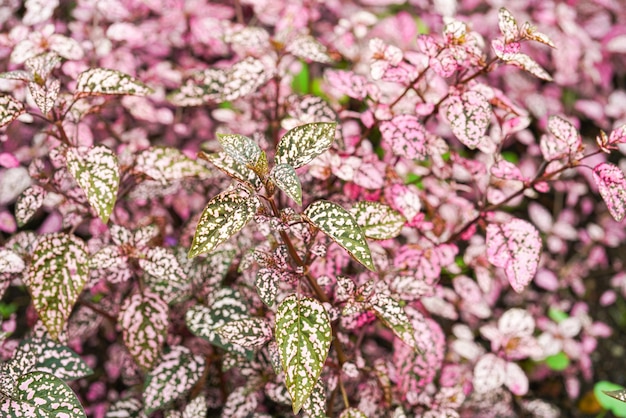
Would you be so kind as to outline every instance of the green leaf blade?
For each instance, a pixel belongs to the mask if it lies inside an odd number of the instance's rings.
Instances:
[[[395,238],[399,235],[406,220],[402,215],[390,207],[378,202],[373,202],[363,201],[354,205],[350,211],[354,216],[357,222],[362,229],[366,237],[372,239],[383,240]]]
[[[275,161],[278,164],[289,164],[296,169],[308,163],[321,154],[330,148],[335,136],[336,127],[336,123],[318,122],[298,126],[288,131],[281,139],[277,147]]]
[[[294,168],[288,164],[276,164],[269,175],[279,189],[280,188],[285,194],[299,205],[302,205],[302,186]]]
[[[307,207],[303,214],[306,220],[326,234],[349,253],[353,257],[371,271],[375,271],[375,267],[371,255],[371,253],[363,232],[352,215],[347,211],[337,204],[327,201],[316,201]]]
[[[317,382],[326,359],[332,338],[330,319],[322,304],[314,299],[292,295],[281,302],[276,315],[275,337],[279,348],[282,365],[285,375],[286,385],[293,401],[293,411],[297,414],[310,397]]]
[[[84,192],[90,204],[104,223],[107,223],[116,201],[120,178],[119,175],[119,167],[117,156],[105,146],[97,146],[87,149],[86,147],[76,148],[70,148],[66,154],[67,164],[67,168],[78,184]]]
[[[218,134],[217,137],[225,152],[236,161],[241,164],[252,169],[258,173],[266,173],[268,167],[267,164],[267,158],[265,154],[254,140],[245,136],[236,134]]]
[[[256,197],[245,197],[241,196],[235,192],[230,191],[221,194],[213,198],[206,206],[200,218],[192,244],[189,253],[187,257],[192,258],[200,254],[210,252],[233,235],[242,229],[252,218],[261,204]]]

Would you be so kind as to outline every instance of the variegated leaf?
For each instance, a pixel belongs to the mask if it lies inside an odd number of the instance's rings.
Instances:
[[[188,157],[177,149],[170,147],[151,147],[139,153],[136,158],[134,168],[138,171],[165,185],[172,182],[192,177],[203,179],[209,178],[211,174],[207,167]]]
[[[67,347],[47,338],[40,339],[26,340],[22,342],[21,349],[31,351],[36,355],[36,361],[33,367],[38,371],[45,372],[65,381],[79,379],[93,374],[93,370],[81,359],[79,355]]]
[[[89,202],[103,222],[107,223],[116,201],[119,184],[119,167],[116,155],[105,146],[100,145],[90,148],[83,147],[79,148],[69,148],[66,156],[67,168],[86,195]]]
[[[37,185],[33,185],[25,190],[16,201],[15,212],[15,217],[19,227],[24,226],[32,217],[43,204],[45,197],[47,193],[43,187]]]
[[[541,137],[540,146],[543,156],[546,161],[550,161],[561,158],[568,157],[571,159],[576,158],[581,149],[582,143],[582,139],[576,128],[568,121],[558,116],[551,116],[548,121],[548,128],[549,134]]]
[[[183,346],[172,346],[170,351],[162,355],[156,366],[148,374],[145,381],[143,391],[145,406],[145,413],[148,415],[185,395],[200,378],[205,367],[204,360],[201,356],[193,356],[189,349]]]
[[[517,24],[515,19],[512,15],[505,7],[500,8],[498,17],[499,19],[499,28],[504,38],[505,43],[516,41],[519,36],[519,32]]]
[[[182,414],[182,418],[203,418],[207,416],[208,409],[206,399],[201,395],[196,397],[188,403],[184,410]]]
[[[508,222],[500,224],[491,223],[487,227],[486,241],[488,261],[494,265],[505,269],[505,273],[513,289],[517,292],[522,292],[525,287],[533,278],[537,269],[542,247],[542,242],[538,231],[530,222],[520,219],[513,219]]]
[[[0,413],[7,418],[53,417],[58,418],[86,418],[85,413],[76,395],[63,380],[44,372],[37,371],[21,376],[17,383],[17,389],[14,397],[0,400]]]
[[[36,104],[43,114],[46,115],[52,110],[57,99],[60,89],[60,80],[52,80],[43,85],[33,82],[28,82],[28,89]]]
[[[313,389],[310,396],[308,398],[304,403],[302,407],[308,416],[312,418],[325,418],[328,416],[325,414],[326,406],[326,390],[324,382],[319,378]]]
[[[626,214],[626,179],[621,169],[615,165],[608,163],[599,163],[593,170],[593,178],[598,187],[599,192],[607,206],[610,213],[615,220],[619,222],[623,219]]]
[[[15,252],[9,249],[4,248],[0,248],[0,274],[4,273],[11,274],[19,273],[23,271],[26,267],[24,260]]]
[[[491,120],[492,112],[489,102],[485,96],[477,91],[471,90],[466,92],[459,96],[453,96],[448,99],[446,109],[446,117],[450,125],[451,130],[459,140],[470,149],[474,149],[479,145],[483,138]]]
[[[603,391],[604,394],[620,401],[626,403],[626,389],[618,389],[620,390],[608,391]]]
[[[381,281],[377,283],[376,289],[374,294],[369,301],[369,305],[379,319],[387,326],[406,344],[415,349],[417,348],[414,336],[415,332],[407,315],[400,303],[392,297],[390,292],[385,283]]]
[[[239,386],[232,391],[228,396],[224,405],[221,416],[223,418],[241,418],[253,416],[253,413],[256,409],[258,405],[258,397],[256,393],[245,386]]]
[[[251,350],[255,350],[259,349],[272,339],[272,330],[268,322],[262,318],[247,318],[228,322],[215,330],[220,337],[225,341],[244,347]]]
[[[161,247],[155,247],[147,250],[144,258],[140,258],[138,261],[140,266],[144,271],[146,273],[162,281],[175,282],[186,282],[186,275],[178,260],[171,250]]]
[[[288,43],[286,47],[286,51],[300,58],[307,60],[323,63],[330,63],[332,61],[328,54],[325,46],[323,45],[310,35],[303,35],[297,37]]]
[[[382,137],[391,147],[394,154],[408,159],[424,159],[427,155],[427,133],[424,127],[415,115],[405,114],[395,116],[392,120],[380,122],[380,130]]]
[[[258,295],[265,304],[269,307],[273,305],[277,294],[279,277],[275,270],[268,268],[261,268],[257,273],[255,283]]]
[[[498,357],[492,353],[487,353],[481,357],[476,364],[474,369],[473,384],[475,390],[479,393],[486,393],[497,389],[503,385],[506,379],[506,361]]]
[[[27,274],[27,285],[30,291],[33,303],[40,317],[52,338],[57,339],[71,313],[73,307],[89,277],[88,270],[88,258],[86,246],[81,240],[72,235],[60,233],[52,233],[39,238],[33,253],[33,258]]]
[[[212,164],[221,171],[230,177],[238,180],[248,185],[256,190],[260,189],[262,184],[260,178],[254,171],[242,164],[241,164],[224,152],[208,154],[201,152],[197,155]]]
[[[268,169],[267,157],[264,151],[263,152],[255,141],[243,135],[231,134],[217,134],[218,140],[226,153],[237,162],[251,169],[262,176],[266,174]]]
[[[277,147],[275,159],[276,164],[289,164],[296,169],[308,163],[327,150],[331,145],[335,136],[336,127],[336,123],[319,122],[309,124],[301,125],[290,130],[282,137]]]
[[[125,345],[137,363],[144,369],[151,369],[157,361],[162,347],[165,341],[168,324],[168,304],[155,294],[143,289],[142,293],[136,293],[127,298],[122,305],[119,316],[119,321]]]
[[[270,177],[276,185],[279,188],[290,198],[295,201],[298,205],[302,205],[302,190],[300,181],[294,168],[288,164],[277,164],[271,169]]]
[[[367,418],[367,417],[364,413],[359,410],[355,408],[348,408],[342,412],[339,418]]]
[[[308,206],[303,215],[310,223],[319,229],[331,238],[347,251],[353,257],[371,271],[375,271],[375,267],[372,260],[370,251],[363,232],[352,215],[340,206],[332,202],[326,201],[317,201]]]
[[[8,95],[0,95],[0,128],[10,123],[21,115],[25,112],[24,106],[19,102],[12,97]]]
[[[241,346],[224,341],[216,331],[228,322],[235,321],[249,317],[248,308],[242,301],[241,295],[237,291],[227,288],[223,288],[210,295],[209,299],[207,303],[209,307],[199,304],[192,307],[186,314],[185,318],[187,326],[193,334],[206,340],[212,344],[238,354],[245,356],[249,359],[253,358],[254,353]]]
[[[236,250],[222,250],[220,251],[215,251],[210,254],[204,259],[196,258],[198,275],[192,274],[192,282],[196,290],[204,294],[213,290],[214,287],[218,286],[225,277],[231,265],[236,254]]]
[[[362,201],[355,204],[350,211],[358,224],[367,238],[383,240],[397,237],[400,233],[403,226],[406,220],[401,214],[384,204],[377,202]]]
[[[284,299],[278,308],[276,315],[275,338],[279,348],[286,384],[292,400],[293,411],[297,414],[310,396],[317,382],[326,359],[332,338],[330,319],[324,307],[317,300],[296,295],[291,295]]]
[[[520,47],[518,42],[514,42],[506,45],[502,39],[494,39],[492,42],[492,47],[497,57],[508,64],[513,65],[524,70],[541,79],[548,81],[552,81],[552,77],[535,61],[529,56],[523,53],[519,52]]]
[[[143,403],[138,399],[130,397],[131,398],[123,398],[118,400],[111,405],[108,410],[105,418],[147,418],[143,410]]]
[[[85,95],[107,95],[112,94],[145,96],[151,94],[153,90],[137,79],[127,74],[114,70],[102,68],[91,68],[78,75],[77,82],[76,91],[80,96]]]
[[[17,386],[20,377],[32,371],[37,360],[36,352],[19,348],[15,352],[12,358],[8,361],[0,363],[0,391],[5,395],[15,398],[17,395]]]
[[[520,33],[523,39],[535,41],[546,45],[552,48],[557,48],[550,38],[545,34],[537,31],[535,27],[528,22],[525,22],[520,29]]]
[[[46,52],[34,56],[26,60],[24,64],[29,72],[29,76],[26,80],[38,83],[46,81],[51,73],[62,60],[60,55],[55,52]]]
[[[252,218],[261,204],[255,196],[245,197],[241,196],[236,192],[228,191],[214,197],[206,206],[200,218],[188,256],[192,258],[200,254],[210,252],[244,227]]]

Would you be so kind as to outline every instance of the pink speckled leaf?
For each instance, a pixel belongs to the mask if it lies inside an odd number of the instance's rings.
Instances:
[[[473,386],[477,393],[486,393],[499,388],[505,383],[506,377],[506,361],[498,357],[492,353],[486,353],[476,364],[474,369]]]
[[[215,330],[224,341],[239,345],[248,349],[255,350],[259,349],[272,339],[273,334],[270,324],[263,318],[247,318],[229,322]]]
[[[286,51],[302,59],[322,63],[330,63],[332,61],[327,52],[327,48],[310,35],[301,35],[290,41],[286,47]]]
[[[626,143],[626,124],[624,124],[613,130],[609,136],[608,142],[609,144]]]
[[[427,156],[426,143],[426,132],[418,118],[412,115],[406,114],[396,116],[389,121],[385,121],[380,124],[380,129],[383,139],[389,143],[394,153],[399,156],[410,159],[423,159]]]
[[[417,347],[414,336],[415,332],[407,315],[403,308],[397,300],[393,298],[387,286],[383,281],[377,283],[375,292],[369,302],[370,307],[381,321],[387,326],[404,342],[412,348],[417,349]]]
[[[513,219],[508,222],[500,224],[492,223],[487,226],[486,244],[488,261],[497,267],[504,268],[506,276],[514,290],[519,293],[523,291],[525,287],[533,278],[537,269],[542,247],[542,241],[536,228],[529,222],[519,219]]]
[[[22,104],[8,95],[0,95],[0,128],[10,123],[21,115],[25,112],[25,110]]]
[[[332,338],[330,319],[323,305],[314,299],[292,295],[284,299],[278,308],[276,315],[275,336],[279,349],[283,370],[285,374],[285,382],[292,399],[293,412],[297,414],[310,396],[319,377],[326,359]]]
[[[492,113],[491,107],[486,97],[477,91],[467,91],[460,96],[452,96],[447,100],[446,113],[446,117],[452,131],[460,141],[470,149],[476,148],[482,140],[491,119]]]
[[[42,205],[47,194],[47,193],[43,187],[37,185],[33,185],[22,192],[16,203],[15,210],[15,216],[18,226],[24,226]]]
[[[145,413],[148,415],[185,395],[200,378],[206,365],[202,356],[194,356],[189,349],[183,346],[172,346],[169,351],[161,356],[160,360],[154,369],[148,373],[144,385],[144,391]]]
[[[76,92],[77,96],[98,95],[136,95],[143,96],[151,94],[154,91],[137,79],[127,74],[114,70],[102,68],[91,68],[79,74],[77,81]]]
[[[119,167],[116,154],[106,147],[101,145],[90,148],[85,147],[75,148],[69,148],[66,155],[67,168],[87,197],[90,204],[104,223],[107,223],[116,201],[120,178],[119,173]]]
[[[168,324],[168,307],[166,302],[156,295],[145,289],[141,294],[136,293],[126,299],[121,308],[119,322],[122,331],[124,342],[130,353],[139,365],[146,370],[151,369],[156,363],[166,336]]]
[[[579,152],[582,145],[582,141],[580,135],[575,127],[568,121],[558,116],[550,116],[548,123],[548,128],[549,134],[542,136],[540,142],[540,146],[544,159],[548,161],[566,157],[574,158]]]
[[[161,247],[157,247],[146,250],[145,258],[138,259],[139,266],[143,269],[146,274],[144,278],[148,286],[168,304],[177,302],[188,296],[191,287],[187,276],[175,254],[169,249]]]
[[[248,389],[246,385],[235,388],[229,395],[223,407],[221,418],[245,418],[254,416],[253,412],[255,411],[258,405],[258,396],[256,392]]]
[[[274,303],[278,289],[279,273],[273,269],[267,268],[261,268],[257,273],[255,282],[255,286],[258,294],[261,299],[267,306],[271,307]]]
[[[610,163],[599,163],[593,170],[593,178],[598,187],[599,193],[605,202],[610,213],[615,220],[619,222],[623,219],[626,214],[626,180],[624,174],[620,168]]]
[[[499,11],[498,18],[498,23],[500,31],[504,38],[505,44],[516,40],[519,36],[519,32],[517,24],[515,19],[512,15],[506,8],[502,7]]]
[[[325,72],[325,77],[329,84],[340,93],[359,100],[364,99],[367,95],[367,79],[361,75],[356,74],[351,71],[333,70],[329,70]]]
[[[25,268],[25,263],[23,259],[15,252],[9,249],[5,248],[0,248],[0,274],[4,273],[13,274],[22,272]]]
[[[34,306],[52,338],[57,339],[70,315],[73,307],[88,279],[88,260],[87,249],[83,241],[73,235],[61,233],[44,235],[39,238],[32,256],[32,261],[26,278],[26,282],[31,294]]]
[[[552,77],[535,61],[529,56],[523,53],[519,52],[519,44],[515,42],[511,44],[505,45],[502,39],[494,39],[492,42],[492,47],[497,57],[506,63],[513,65],[524,70],[541,79],[548,81],[552,81]]]
[[[33,82],[28,82],[28,89],[36,104],[43,114],[46,115],[51,111],[54,106],[60,90],[60,84],[59,80],[51,80],[43,85]]]

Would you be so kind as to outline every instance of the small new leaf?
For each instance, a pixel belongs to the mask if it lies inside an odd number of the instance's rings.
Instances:
[[[79,96],[90,95],[108,95],[113,94],[118,95],[134,95],[143,96],[151,94],[153,90],[135,78],[127,74],[115,70],[100,68],[92,68],[83,72],[78,76],[76,90]]]
[[[371,271],[375,271],[375,268],[370,251],[363,232],[352,215],[347,211],[337,204],[327,201],[317,201],[308,206],[303,214],[306,220],[319,229],[340,245],[353,257]]]
[[[270,174],[271,179],[273,180],[277,187],[281,189],[288,197],[295,201],[298,205],[302,205],[302,190],[300,181],[294,168],[288,164],[276,164],[273,168]]]
[[[275,337],[279,348],[282,366],[285,373],[285,381],[293,402],[293,410],[296,415],[310,396],[317,382],[326,359],[332,338],[330,320],[326,311],[322,304],[314,299],[292,295],[286,298],[279,306],[276,314]]]
[[[88,270],[88,256],[85,244],[75,236],[61,233],[53,233],[39,238],[33,253],[33,259],[29,268],[26,281],[31,294],[34,306],[52,338],[57,339],[71,313],[73,307],[89,277]]]
[[[607,163],[599,163],[593,170],[593,178],[598,187],[599,193],[605,202],[610,213],[615,220],[619,222],[623,219],[626,214],[626,179],[621,169],[613,164]]]
[[[10,123],[21,115],[25,112],[25,110],[22,104],[8,95],[0,95],[0,128]]]
[[[260,204],[257,198],[252,196],[248,197],[243,197],[232,191],[228,191],[213,198],[206,206],[199,220],[194,238],[189,252],[188,257],[192,258],[200,254],[210,252],[244,227],[252,218],[255,214]]]
[[[320,122],[301,125],[290,130],[282,137],[277,147],[275,159],[276,164],[289,164],[296,169],[308,163],[324,152],[330,147],[335,136],[336,123]]]
[[[358,224],[367,238],[382,240],[394,238],[399,235],[406,220],[402,215],[387,205],[377,202],[362,201],[352,207],[350,211]]]
[[[198,157],[209,162],[221,171],[230,177],[250,186],[252,188],[256,190],[260,189],[261,185],[262,185],[259,177],[253,170],[238,162],[225,152],[208,154],[203,152],[199,152]]]
[[[104,223],[107,223],[116,201],[119,184],[119,167],[117,158],[115,154],[105,146],[99,145],[88,149],[86,147],[76,148],[69,148],[66,156],[67,168],[78,184],[84,192],[90,204]]]

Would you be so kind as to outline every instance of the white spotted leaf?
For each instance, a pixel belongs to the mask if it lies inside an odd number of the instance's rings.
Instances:
[[[21,349],[31,351],[36,355],[36,361],[33,368],[38,371],[45,372],[65,381],[79,379],[93,374],[93,370],[73,351],[68,347],[58,343],[55,341],[44,337],[44,338],[31,339],[23,341],[21,345]]]
[[[603,390],[602,392],[608,396],[609,396],[615,399],[626,403],[626,389],[618,389],[620,390],[608,391]]]
[[[417,349],[415,338],[415,332],[409,318],[403,308],[397,300],[393,298],[387,286],[384,282],[378,282],[376,288],[375,292],[369,301],[369,307],[382,322],[387,326],[405,343],[411,347]]]
[[[367,238],[382,240],[394,238],[399,235],[406,220],[402,215],[387,205],[377,202],[362,201],[355,204],[350,211],[358,224]]]
[[[506,361],[498,357],[492,353],[487,353],[480,358],[474,367],[473,386],[477,393],[486,393],[498,389],[505,383],[506,377]]]
[[[182,300],[189,293],[190,285],[187,276],[175,254],[169,249],[161,247],[155,247],[146,250],[145,257],[138,260],[139,265],[147,275],[146,280],[146,284],[168,304]]]
[[[262,301],[269,307],[273,306],[278,290],[279,274],[275,270],[268,268],[261,268],[257,273],[255,281],[255,286],[258,294]]]
[[[203,418],[207,416],[208,408],[206,399],[202,395],[196,397],[187,404],[182,414],[182,418]]]
[[[519,31],[517,23],[515,19],[512,15],[506,8],[503,7],[499,9],[498,20],[499,28],[504,38],[505,43],[509,43],[517,40],[519,36]]]
[[[165,186],[169,183],[180,180],[193,177],[201,179],[209,178],[211,174],[207,167],[188,157],[180,151],[171,147],[151,147],[139,153],[136,158],[135,165],[135,170],[148,176]]]
[[[86,418],[85,413],[76,395],[64,381],[50,374],[38,370],[21,376],[17,382],[15,397],[0,399],[0,415],[9,418],[51,417],[60,418]]]
[[[529,284],[535,275],[537,269],[542,247],[542,242],[538,231],[530,222],[520,219],[513,219],[505,223],[492,223],[487,226],[486,236],[487,254],[488,261],[495,266],[504,268],[506,276],[514,290],[519,293]]]
[[[506,45],[503,39],[493,39],[491,44],[497,57],[506,63],[522,69],[541,79],[548,81],[552,81],[552,76],[535,61],[529,56],[523,53],[519,52],[519,42],[514,42]]]
[[[324,383],[322,379],[318,379],[308,399],[304,403],[302,407],[306,413],[308,417],[313,418],[325,418],[328,416],[325,414],[326,406],[326,391]]]
[[[43,85],[33,82],[28,82],[28,89],[36,104],[43,114],[46,115],[52,110],[57,99],[60,89],[60,80],[51,80]]]
[[[53,340],[57,339],[70,315],[72,309],[89,277],[87,248],[80,239],[72,235],[61,233],[55,233],[41,236],[36,244],[26,279],[27,285],[31,293],[33,304]]]
[[[275,337],[279,350],[287,388],[292,399],[293,412],[297,414],[310,396],[318,380],[329,351],[332,336],[330,320],[326,311],[322,304],[314,299],[292,295],[285,298],[279,306],[276,314]]]
[[[268,167],[266,154],[261,149],[255,141],[245,136],[236,134],[217,134],[217,138],[225,152],[232,158],[239,163],[262,175],[266,175]]]
[[[155,411],[180,398],[187,393],[200,378],[203,372],[205,365],[202,356],[193,356],[189,349],[183,346],[172,346],[170,351],[162,355],[158,363],[148,374],[145,380],[143,393],[145,405],[145,412],[148,416]]]
[[[140,293],[136,293],[127,298],[122,305],[119,316],[119,321],[125,346],[138,364],[143,368],[147,370],[151,369],[157,361],[166,337],[168,322],[168,304],[158,296],[145,289]]]
[[[294,168],[288,164],[277,164],[272,169],[270,173],[270,178],[273,180],[277,187],[281,189],[285,194],[299,205],[302,205],[302,186]]]
[[[0,95],[0,128],[10,123],[21,115],[25,112],[24,106],[19,102],[8,95]]]
[[[543,156],[546,161],[551,161],[557,159],[566,157],[573,158],[577,158],[582,146],[582,140],[580,135],[574,125],[568,121],[558,116],[551,116],[548,121],[548,128],[549,134],[542,136],[540,140],[540,147]]]
[[[626,179],[621,169],[615,165],[608,163],[599,163],[593,170],[593,178],[598,187],[599,192],[605,203],[611,215],[616,221],[620,222],[626,214]]]
[[[459,140],[470,149],[476,148],[480,143],[484,136],[491,119],[492,113],[491,107],[486,97],[477,91],[465,91],[461,96],[452,96],[447,100],[446,109],[446,117],[452,131]]]
[[[318,122],[298,126],[288,131],[281,139],[277,147],[275,159],[276,164],[289,164],[296,169],[308,163],[327,150],[331,145],[335,137],[336,123]]]
[[[260,204],[259,200],[254,196],[246,197],[241,196],[235,192],[229,191],[218,195],[209,201],[202,214],[198,223],[188,257],[192,258],[200,254],[210,252],[233,235],[242,229],[254,216]]]
[[[262,184],[258,175],[253,170],[238,162],[225,152],[208,154],[201,151],[198,155],[201,159],[208,161],[221,171],[230,177],[250,186],[251,187],[256,190],[260,189]]]
[[[236,344],[251,350],[255,350],[259,349],[272,339],[272,329],[268,322],[262,318],[247,318],[228,322],[224,325],[216,329],[217,334],[225,341],[231,343]]]
[[[236,388],[229,394],[223,407],[221,417],[224,418],[235,418],[254,417],[254,412],[257,408],[258,404],[258,397],[255,391],[251,391],[245,386],[240,386]]]
[[[375,271],[375,267],[371,255],[369,247],[365,239],[365,235],[352,215],[347,211],[337,204],[327,201],[316,201],[307,207],[303,214],[306,220],[319,229],[340,245],[353,257],[371,271]]]
[[[76,90],[79,96],[90,95],[134,95],[143,96],[151,94],[153,90],[137,79],[129,75],[116,70],[101,68],[91,68],[78,75]]]
[[[119,399],[112,404],[109,408],[105,417],[106,418],[146,418],[146,415],[142,412],[143,407],[143,403],[138,399],[131,397]]]
[[[16,202],[15,211],[15,216],[18,226],[22,227],[29,221],[39,208],[42,206],[47,193],[43,187],[37,185],[33,185],[22,192]]]
[[[345,410],[344,410],[339,417],[340,418],[367,418],[367,417],[364,413],[359,410],[355,408],[349,408]]]
[[[90,204],[104,223],[107,223],[116,201],[119,184],[119,167],[117,157],[111,150],[104,146],[99,145],[94,147],[69,148],[66,157],[67,166],[68,170],[84,192]]]
[[[12,250],[5,248],[0,248],[0,274],[6,273],[9,274],[13,274],[22,272],[26,267],[24,260],[17,253]]]
[[[301,35],[290,41],[286,47],[286,51],[298,57],[303,59],[321,63],[330,63],[332,61],[327,52],[327,48],[310,35]]]

